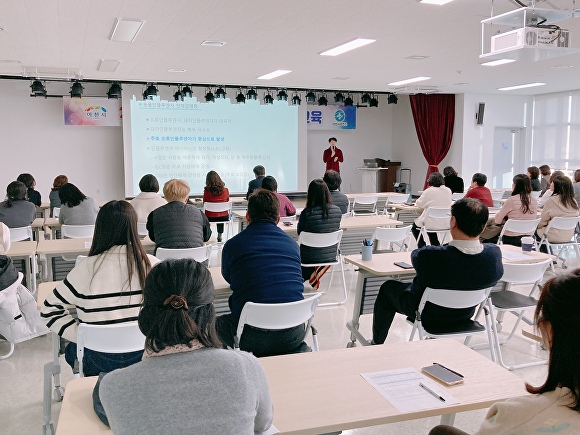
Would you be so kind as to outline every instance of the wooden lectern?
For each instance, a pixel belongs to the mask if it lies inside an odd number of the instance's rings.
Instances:
[[[383,159],[375,158],[376,167],[370,167],[368,166],[356,168],[362,172],[362,191],[367,193],[374,192],[389,192],[394,191],[393,185],[397,180],[397,172],[402,162],[393,162]]]

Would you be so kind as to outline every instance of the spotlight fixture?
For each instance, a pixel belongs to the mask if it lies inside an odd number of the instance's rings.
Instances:
[[[300,105],[301,103],[301,99],[297,91],[295,91],[291,101],[292,103],[292,105]]]
[[[326,94],[323,93],[319,98],[318,101],[318,105],[323,106],[327,106],[328,102],[327,97],[326,99]]]
[[[157,95],[158,90],[154,84],[149,84],[147,88],[143,93],[143,98],[146,99],[152,99],[152,97]]]
[[[206,103],[207,102],[215,102],[215,97],[211,90],[211,88],[208,88],[208,90],[205,96]]]
[[[265,92],[263,102],[264,100],[264,104],[273,104],[274,100],[269,90],[266,90]]]
[[[251,88],[247,90],[246,96],[248,100],[256,100],[257,98],[257,93],[255,89]]]
[[[354,101],[353,100],[350,94],[345,98],[344,103],[344,105],[347,106],[353,106]]]
[[[223,87],[220,87],[216,89],[215,96],[217,98],[222,98],[222,99],[226,97],[226,93]]]
[[[314,92],[313,91],[309,91],[305,96],[307,104],[308,103],[314,103],[316,100],[316,96]]]
[[[395,94],[391,93],[390,95],[389,93],[387,100],[388,104],[397,104],[398,100],[398,98]]]
[[[373,95],[369,102],[369,107],[378,107],[378,100],[374,94]]]
[[[335,103],[340,103],[344,102],[344,95],[339,91],[335,94],[334,99]]]
[[[119,83],[115,82],[113,82],[110,87],[108,92],[107,93],[107,97],[110,99],[118,99],[122,98],[122,89]]]
[[[70,92],[71,97],[76,98],[81,98],[84,88],[80,82],[76,81],[72,83],[69,94]]]
[[[31,91],[34,96],[45,96],[46,98],[46,89],[42,82],[39,80],[35,80],[31,85]]]
[[[288,99],[288,95],[284,89],[282,89],[277,93],[277,97],[278,101],[287,101]]]
[[[174,100],[177,101],[183,101],[183,96],[182,91],[178,86],[178,90],[175,92],[174,96]]]
[[[192,98],[192,90],[187,84],[182,90],[181,88],[181,93],[182,97]]]
[[[242,91],[241,87],[239,90],[238,96],[237,94],[236,99],[237,103],[245,103],[246,99],[246,97]]]
[[[370,102],[371,98],[370,94],[367,92],[366,92],[362,95],[361,100],[361,102],[364,104],[368,104]]]

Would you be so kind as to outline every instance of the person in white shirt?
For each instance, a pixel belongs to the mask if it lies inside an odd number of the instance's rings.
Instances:
[[[136,197],[129,201],[137,213],[138,222],[143,223],[147,223],[147,218],[151,211],[152,211],[163,205],[167,204],[167,201],[158,194],[159,190],[159,184],[157,178],[151,174],[146,174],[141,179],[139,183],[139,187],[141,191]]]
[[[426,210],[431,207],[439,207],[437,208],[451,207],[452,201],[452,193],[450,189],[444,185],[444,178],[439,172],[435,172],[429,175],[428,182],[429,186],[415,202],[416,206],[422,209],[422,213],[415,221],[412,227],[412,232],[417,241],[418,248],[424,247],[426,243],[420,235],[420,230],[423,225],[427,224],[429,228],[438,229],[436,223],[425,222]],[[430,244],[436,246],[440,244],[436,233],[429,233]]]

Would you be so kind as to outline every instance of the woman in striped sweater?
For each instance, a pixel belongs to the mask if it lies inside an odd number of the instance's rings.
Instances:
[[[76,357],[77,323],[98,324],[113,324],[137,320],[146,276],[152,266],[159,261],[154,257],[147,255],[138,237],[136,212],[127,201],[110,201],[101,208],[96,219],[94,236],[88,257],[76,265],[69,273],[63,282],[59,283],[46,299],[42,308],[42,317],[51,330],[70,342],[66,347],[65,358],[73,368]],[[83,365],[85,376],[95,375],[129,365],[141,360],[142,351],[120,354],[110,354],[85,350]],[[76,315],[71,313],[71,306],[76,309]]]

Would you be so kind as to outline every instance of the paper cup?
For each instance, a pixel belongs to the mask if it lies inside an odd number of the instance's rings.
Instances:
[[[532,250],[534,242],[534,241],[533,237],[522,237],[521,240],[521,245],[522,251],[527,252],[533,251]]]

